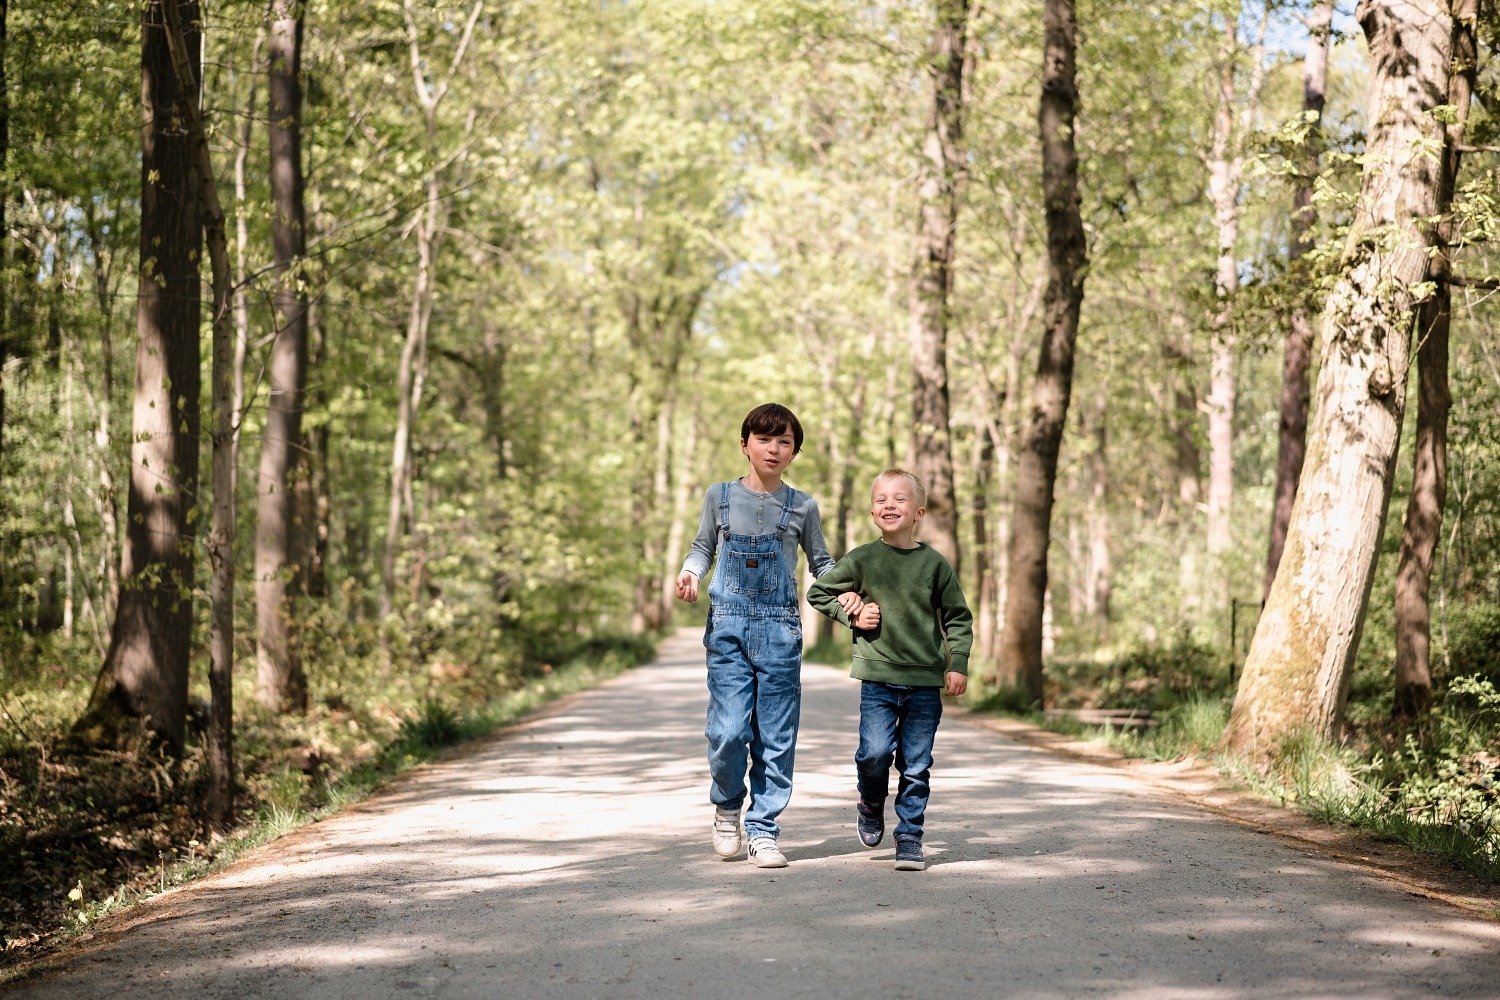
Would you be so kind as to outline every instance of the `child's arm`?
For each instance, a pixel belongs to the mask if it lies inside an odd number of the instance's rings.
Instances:
[[[675,585],[676,596],[680,599],[691,603],[697,600],[700,580],[712,564],[715,556],[718,537],[716,518],[717,506],[712,497],[712,490],[707,490],[704,494],[700,523]]]
[[[949,656],[946,677],[946,689],[949,694],[961,694],[966,689],[969,657],[972,645],[972,614],[965,599],[956,574],[945,561],[941,570],[935,610],[945,638]],[[961,680],[962,684],[955,685],[955,675]]]
[[[814,578],[820,578],[834,567],[835,561],[830,553],[822,530],[820,510],[816,502],[811,496],[807,496],[804,508],[800,534],[800,543],[807,556],[809,569]]]
[[[849,555],[816,580],[809,588],[807,598],[811,607],[828,617],[847,626],[853,627],[854,616],[860,615],[865,605],[858,595],[859,574],[855,562]]]

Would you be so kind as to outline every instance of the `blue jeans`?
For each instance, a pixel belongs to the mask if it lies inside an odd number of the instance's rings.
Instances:
[[[860,800],[873,807],[882,807],[889,791],[889,776],[893,762],[899,775],[895,809],[898,821],[893,834],[898,839],[922,839],[925,812],[930,795],[930,770],[932,765],[934,740],[942,713],[941,688],[893,685],[863,680],[861,690],[859,746],[855,756]]]
[[[737,811],[745,800],[747,767],[750,804],[743,818],[747,838],[779,835],[776,819],[786,807],[791,796],[796,738],[800,714],[801,622],[794,614],[738,614],[712,610],[705,638],[709,700],[706,728],[711,779],[710,800],[718,807]]]

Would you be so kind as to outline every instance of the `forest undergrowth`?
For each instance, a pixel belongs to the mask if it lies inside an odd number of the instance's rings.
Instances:
[[[1060,657],[1048,662],[1048,705],[1053,708],[1133,710],[1152,724],[1133,728],[1082,723],[1077,715],[1024,711],[1011,694],[978,684],[971,687],[972,707],[1019,716],[1055,731],[1094,737],[1130,757],[1164,761],[1196,758],[1208,762],[1266,799],[1331,824],[1345,825],[1441,859],[1491,881],[1500,882],[1500,609],[1481,606],[1453,619],[1441,656],[1436,656],[1432,706],[1416,720],[1393,720],[1390,665],[1377,657],[1363,657],[1355,674],[1340,741],[1327,741],[1308,734],[1286,741],[1265,767],[1255,767],[1219,747],[1235,690],[1228,652],[1184,637],[1102,658],[1086,656]],[[1365,648],[1390,648],[1380,638],[1377,631]]]
[[[420,649],[406,629],[330,620],[304,630],[312,698],[306,715],[277,717],[257,712],[253,700],[253,670],[242,670],[236,685],[237,823],[223,834],[206,829],[202,819],[209,778],[202,725],[192,726],[181,757],[160,754],[142,728],[110,750],[73,749],[68,729],[87,703],[92,669],[70,669],[68,663],[92,663],[87,650],[60,642],[24,650],[34,665],[26,681],[0,693],[0,979],[5,968],[89,929],[101,918],[227,864],[245,851],[357,801],[398,774],[432,757],[443,747],[487,734],[552,698],[586,688],[651,658],[654,639],[626,636],[532,636],[522,645],[454,632],[441,648]],[[206,720],[206,703],[194,686],[197,721]],[[245,651],[242,663],[254,663],[253,651]]]

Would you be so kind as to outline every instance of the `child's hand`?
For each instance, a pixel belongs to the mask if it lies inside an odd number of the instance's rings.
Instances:
[[[698,597],[698,576],[688,571],[683,571],[676,580],[675,589],[677,598],[694,604]]]
[[[838,603],[852,622],[859,614],[864,605],[863,599],[855,592],[849,591],[838,594],[837,599]]]
[[[872,630],[879,626],[880,618],[880,606],[872,601],[864,604],[857,616],[852,620],[852,627],[862,630]]]
[[[956,697],[964,695],[967,689],[967,678],[965,674],[949,670],[946,674],[946,686],[945,690],[947,695]]]

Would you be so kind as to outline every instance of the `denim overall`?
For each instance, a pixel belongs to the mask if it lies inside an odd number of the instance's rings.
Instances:
[[[737,811],[746,798],[746,773],[748,765],[750,804],[743,818],[747,838],[779,835],[776,819],[790,801],[795,745],[800,712],[801,624],[791,566],[786,566],[782,538],[788,528],[797,493],[788,486],[775,533],[748,535],[729,532],[729,483],[720,486],[719,515],[720,546],[709,590],[710,605],[705,636],[709,701],[706,730],[711,781],[710,800],[720,808]]]

